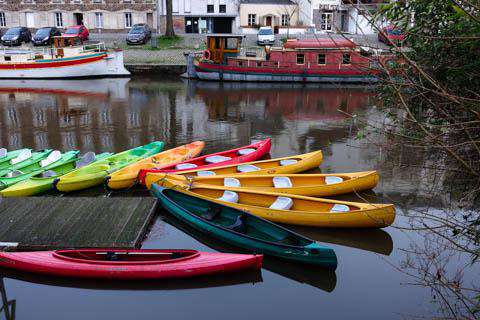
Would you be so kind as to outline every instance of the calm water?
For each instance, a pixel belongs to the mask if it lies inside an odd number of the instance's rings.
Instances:
[[[382,179],[376,190],[361,196],[377,202],[395,202],[399,214],[395,226],[407,223],[401,216],[402,211],[424,206],[427,193],[422,191],[422,175],[418,170],[399,168],[386,160],[383,150],[369,145],[368,141],[355,139],[357,132],[347,114],[362,114],[368,119],[379,117],[373,92],[357,87],[330,87],[259,84],[228,84],[189,82],[165,79],[134,78],[70,81],[0,81],[0,145],[12,149],[23,147],[41,148],[78,149],[82,151],[119,151],[155,140],[163,140],[171,147],[195,140],[207,141],[206,153],[247,144],[252,139],[268,136],[272,138],[271,157],[291,155],[321,149],[325,158],[321,169],[325,172],[357,171],[375,169],[380,171]],[[334,247],[339,261],[338,269],[334,272],[268,259],[261,273],[174,282],[118,285],[83,281],[62,281],[33,277],[4,278],[6,299],[15,302],[15,319],[155,319],[164,318],[237,319],[271,317],[276,319],[313,318],[397,319],[419,315],[431,316],[437,309],[431,288],[412,285],[412,277],[398,270],[405,264],[407,249],[425,242],[423,234],[391,227],[373,231],[325,230],[298,227],[294,230]],[[189,248],[228,251],[232,248],[195,233],[160,210],[160,215],[144,243],[144,248]],[[413,162],[423,160],[406,150],[398,150],[398,157],[407,157]],[[465,282],[475,281],[475,273],[465,272]],[[102,190],[95,190],[95,194],[106,195]],[[442,199],[434,205],[441,209]],[[412,257],[421,263],[422,256]]]

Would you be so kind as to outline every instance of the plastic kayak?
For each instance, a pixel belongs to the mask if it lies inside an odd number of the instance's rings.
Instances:
[[[31,252],[0,252],[0,266],[20,271],[62,277],[129,280],[141,279],[183,278],[261,268],[263,255],[253,255],[199,252],[195,250],[159,250],[155,249],[135,250],[100,249],[79,249],[75,250],[41,251]]]
[[[327,174],[302,174],[246,175],[242,174],[232,175],[218,175],[198,177],[200,176],[189,177],[180,175],[169,175],[165,178],[183,181],[183,183],[199,187],[203,185],[210,185],[230,187],[240,190],[244,190],[274,192],[308,196],[330,196],[343,194],[372,189],[376,186],[379,180],[379,174],[375,171],[368,171],[364,172],[343,173]]]
[[[36,152],[33,152],[29,149],[25,149],[15,157],[11,159],[7,162],[3,164],[2,168],[0,170],[0,176],[3,176],[17,170],[26,170],[25,168],[29,167],[33,165],[35,166],[38,162],[47,157],[52,151],[51,149],[47,149]]]
[[[127,166],[140,160],[160,152],[163,149],[164,143],[157,141],[145,145],[118,153],[75,170],[54,180],[54,186],[58,191],[67,192],[84,189],[102,184],[108,175]]]
[[[10,166],[10,160],[17,157],[20,153],[25,152],[31,151],[31,149],[21,149],[12,151],[8,151],[4,148],[0,148],[0,169],[3,169]]]
[[[53,189],[53,184],[54,180],[74,170],[112,155],[112,153],[104,153],[96,155],[92,152],[88,152],[83,156],[77,159],[76,157],[53,166],[46,171],[36,174],[25,180],[0,191],[0,195],[4,197],[25,196],[33,196]]]
[[[0,178],[0,189],[5,189],[38,174],[47,173],[57,167],[62,165],[76,160],[78,155],[79,151],[69,151],[62,154],[60,151],[56,150],[50,153],[47,157],[40,161],[31,165],[18,170],[12,172],[6,176]]]
[[[176,175],[193,176],[233,175],[231,174],[253,175],[276,174],[291,174],[305,171],[316,168],[320,165],[323,159],[322,151],[317,151],[309,153],[286,157],[250,162],[245,163],[208,168],[208,170],[191,170],[173,173]],[[149,173],[145,177],[144,182],[148,189],[150,188],[151,184],[165,177],[165,173]]]
[[[391,225],[395,218],[395,210],[393,204],[375,204],[341,201],[330,199],[317,198],[288,194],[243,190],[221,186],[204,185],[200,187],[192,185],[179,184],[178,180],[162,179],[157,184],[167,187],[172,188],[188,195],[236,208],[274,222],[278,223],[319,227],[340,228],[381,228]]]
[[[189,195],[170,189],[164,188],[155,184],[151,190],[165,208],[176,217],[198,230],[227,243],[255,252],[278,257],[298,262],[320,265],[329,268],[337,268],[337,259],[335,253],[332,249],[321,245],[312,240],[295,233],[273,223],[240,210]]]
[[[112,189],[121,189],[130,187],[134,185],[137,179],[140,170],[144,169],[159,168],[169,166],[195,157],[201,153],[205,145],[204,141],[196,141],[194,142],[164,151],[127,166],[115,172],[106,178],[108,187]]]
[[[254,161],[259,159],[270,152],[271,144],[270,138],[264,140],[250,144],[250,145],[239,148],[229,150],[206,155],[188,160],[180,163],[162,167],[163,168],[153,169],[141,170],[138,176],[140,183],[144,184],[144,180],[147,173],[159,172],[168,173],[178,173],[187,171],[192,169],[199,170],[208,170],[211,168],[226,165],[234,165],[246,162]]]

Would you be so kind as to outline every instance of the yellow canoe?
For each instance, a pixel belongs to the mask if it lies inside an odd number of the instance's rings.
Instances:
[[[161,152],[130,165],[120,170],[113,173],[106,178],[108,182],[108,187],[112,189],[121,189],[130,187],[134,185],[140,170],[154,168],[160,168],[163,166],[169,165],[184,161],[197,156],[201,153],[206,143],[202,141],[194,141],[194,142],[171,149]]]
[[[280,193],[309,196],[330,196],[343,194],[372,189],[376,186],[379,180],[379,174],[375,171],[367,171],[365,172],[342,173],[328,174],[301,174],[247,175],[241,174],[198,177],[189,177],[178,175],[168,175],[165,177],[169,179],[179,180],[196,187],[200,187],[204,185],[224,186],[244,190]]]
[[[234,174],[251,175],[280,174],[291,174],[306,171],[317,167],[321,164],[323,157],[321,150],[309,153],[279,158],[257,161],[233,165],[219,166],[220,167],[209,168],[208,171],[202,170],[188,170],[177,174],[184,176],[197,176],[220,175],[230,175]],[[165,177],[165,173],[147,173],[145,180],[145,184],[149,190],[151,185],[152,184]]]
[[[200,187],[186,185],[178,180],[165,178],[157,183],[162,186],[171,188],[187,194],[242,210],[277,223],[330,228],[381,228],[391,225],[395,218],[395,207],[391,204],[374,204],[342,201],[278,193],[243,190],[221,186],[208,186],[204,185]]]

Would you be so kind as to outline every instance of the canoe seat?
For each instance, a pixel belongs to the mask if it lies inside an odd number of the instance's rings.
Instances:
[[[241,149],[236,152],[240,155],[247,155],[256,151],[256,149],[252,148],[244,148],[246,149]]]
[[[24,174],[22,171],[18,170],[14,170],[9,172],[5,175],[5,177],[10,178],[16,177],[21,175]]]
[[[291,198],[279,196],[270,206],[269,208],[271,209],[280,210],[289,210],[293,205],[293,201]]]
[[[210,176],[215,175],[215,172],[211,171],[198,171],[197,174],[197,176]]]
[[[85,153],[80,159],[75,162],[75,168],[78,168],[76,169],[83,167],[96,161],[96,157],[95,153],[90,151],[90,152]]]
[[[328,185],[335,184],[343,182],[343,178],[335,176],[326,176],[325,179],[325,183]]]
[[[349,212],[350,210],[350,209],[347,205],[339,204],[334,204],[332,208],[331,207],[330,212]]]
[[[231,157],[227,157],[218,155],[213,155],[215,156],[210,156],[205,158],[205,162],[210,163],[218,163],[231,160],[232,159]]]
[[[247,226],[245,222],[246,220],[246,216],[242,215],[238,215],[240,216],[237,216],[236,221],[231,225],[226,227],[236,232],[243,233],[247,233]]]
[[[280,160],[280,165],[283,166],[292,165],[297,163],[299,161],[295,159],[283,159],[285,160]]]
[[[273,180],[273,184],[275,188],[292,188],[293,186],[293,185],[290,178],[288,177],[274,177]]]
[[[0,148],[0,158],[6,157],[7,153],[7,149],[3,148]]]
[[[23,161],[28,159],[32,157],[32,153],[31,150],[27,149],[22,151],[21,151],[16,158],[11,159],[10,161],[12,165]]]
[[[40,161],[40,165],[42,168],[54,163],[59,160],[61,159],[61,152],[57,150],[54,150],[44,159]]]
[[[237,203],[239,199],[239,197],[237,193],[232,191],[227,191],[227,189],[219,199],[218,197],[218,200],[226,202]]]
[[[184,170],[196,168],[197,166],[196,164],[188,163],[183,163],[181,164],[177,164],[175,167],[176,170]]]
[[[242,173],[258,171],[261,170],[260,168],[254,165],[244,164],[246,165],[241,165],[237,166],[237,171]]]
[[[57,174],[55,171],[51,170],[48,170],[44,172],[41,175],[42,178],[48,178],[57,176]]]
[[[224,186],[229,187],[241,187],[241,184],[239,180],[235,178],[224,178]]]

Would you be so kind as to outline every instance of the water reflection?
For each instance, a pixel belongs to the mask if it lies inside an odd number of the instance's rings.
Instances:
[[[337,280],[335,271],[310,265],[289,262],[285,260],[272,257],[264,257],[263,268],[270,271],[300,283],[305,283],[327,292],[332,292],[335,288]],[[222,252],[236,252],[241,253],[246,251],[242,249],[217,240],[202,233],[189,226],[172,216],[168,215],[162,217],[164,221],[187,234],[207,246],[215,250]]]

